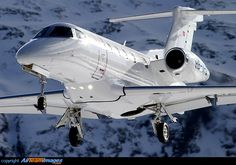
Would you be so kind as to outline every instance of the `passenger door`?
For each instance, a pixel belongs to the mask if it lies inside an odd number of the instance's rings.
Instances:
[[[105,73],[108,61],[108,57],[107,50],[100,49],[98,57],[97,66],[95,71],[92,75],[92,78],[97,79],[95,80],[99,80],[102,79]]]

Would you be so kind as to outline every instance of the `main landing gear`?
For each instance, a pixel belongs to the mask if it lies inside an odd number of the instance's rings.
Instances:
[[[167,143],[169,140],[169,128],[167,123],[163,122],[162,123],[160,119],[156,119],[157,117],[155,119],[151,121],[154,133],[157,137],[161,143]]]
[[[82,142],[83,138],[82,121],[81,114],[81,109],[79,108],[68,108],[56,126],[56,128],[58,128],[67,125],[65,124],[69,124],[70,129],[69,132],[69,140],[71,145],[75,147],[79,146]]]
[[[147,105],[145,108],[155,111],[155,117],[151,122],[153,129],[154,133],[157,137],[161,143],[167,143],[169,140],[170,134],[168,124],[164,122],[162,122],[161,117],[161,113],[166,113],[173,122],[177,122],[177,118],[174,117],[168,112],[163,104],[158,105],[158,104],[154,105]]]
[[[39,96],[38,97],[37,104],[34,105],[37,109],[38,110],[42,112],[42,113],[46,113],[46,109],[47,105],[46,97],[44,93],[44,89],[46,82],[46,81],[45,77],[41,76],[39,81],[41,85],[41,92]]]

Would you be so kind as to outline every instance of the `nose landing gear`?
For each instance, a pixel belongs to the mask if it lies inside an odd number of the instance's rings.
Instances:
[[[47,102],[46,97],[44,93],[44,88],[46,83],[47,83],[45,78],[46,77],[42,76],[40,77],[40,81],[39,81],[41,85],[41,92],[39,96],[38,97],[37,104],[34,105],[37,109],[38,110],[42,112],[42,113],[46,113]]]
[[[43,111],[45,111],[47,106],[46,97],[44,96],[39,96],[38,98],[37,105],[37,109],[41,111],[42,111],[43,114]]]

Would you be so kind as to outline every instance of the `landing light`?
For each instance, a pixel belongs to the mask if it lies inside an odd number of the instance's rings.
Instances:
[[[84,87],[82,86],[78,87],[82,90],[84,90]]]
[[[88,85],[88,89],[91,90],[93,89],[93,86],[92,85]]]

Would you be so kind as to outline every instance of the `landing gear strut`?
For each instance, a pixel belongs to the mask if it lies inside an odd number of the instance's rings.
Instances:
[[[164,122],[162,122],[161,117],[161,113],[164,112],[166,113],[173,122],[177,122],[177,118],[173,117],[172,114],[167,111],[164,105],[160,104],[158,107],[158,105],[152,106],[152,108],[151,109],[155,111],[155,116],[154,120],[151,121],[154,132],[154,133],[157,137],[161,143],[167,143],[169,140],[170,135],[169,130],[168,124]],[[150,107],[149,108],[150,110]]]
[[[82,142],[83,138],[82,121],[81,114],[81,109],[79,108],[68,108],[65,113],[59,121],[56,127],[57,128],[64,126],[67,124],[69,124],[70,128],[69,135],[69,140],[71,145],[75,147],[79,146]]]
[[[46,109],[47,105],[46,96],[44,94],[44,89],[46,82],[45,76],[44,78],[43,75],[40,79],[40,81],[39,81],[41,85],[41,92],[39,96],[38,97],[37,103],[38,104],[34,105],[37,109],[38,110],[42,112],[42,113],[46,113]]]

